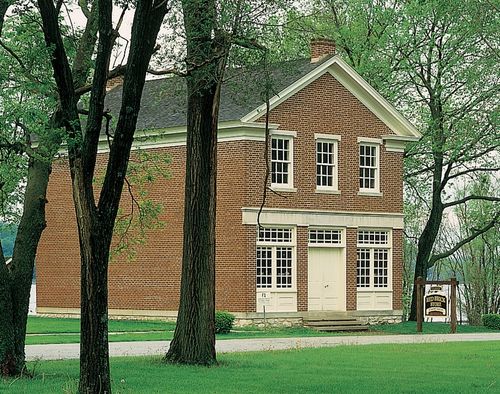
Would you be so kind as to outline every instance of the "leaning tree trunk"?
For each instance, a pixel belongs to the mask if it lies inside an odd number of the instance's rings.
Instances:
[[[442,219],[443,210],[442,203],[436,203],[433,207],[425,227],[419,239],[418,246],[418,250],[416,260],[414,277],[415,281],[419,277],[426,279],[427,277],[428,264],[434,243],[437,237]],[[413,289],[410,313],[408,320],[411,321],[416,321],[417,313],[417,294],[416,292],[417,288],[414,284]]]
[[[51,168],[52,159],[60,145],[59,138],[41,138],[34,157],[29,160],[28,174],[24,199],[23,214],[18,229],[10,271],[6,269],[2,256],[0,260],[0,374],[5,376],[21,374],[25,369],[25,355],[24,351],[27,319],[31,286],[37,248],[41,235],[46,225],[45,215],[46,194]],[[85,83],[90,67],[90,61],[97,36],[95,18],[96,12],[93,12],[82,35],[74,64],[76,85],[80,86]],[[50,120],[49,128],[54,130],[62,127],[61,108],[58,108]],[[0,32],[3,25],[4,16],[11,1],[0,0]]]
[[[432,178],[432,208],[423,231],[419,238],[417,255],[416,259],[414,281],[420,276],[425,280],[427,277],[427,272],[430,267],[430,260],[432,252],[442,221],[444,208],[442,198],[442,191],[445,184],[443,180],[444,152],[446,139],[444,131],[442,112],[442,106],[439,99],[431,99],[430,107],[431,113],[435,126],[430,131],[434,133],[433,160],[434,167]],[[417,317],[417,288],[414,284],[412,294],[412,298],[410,312],[408,320],[412,321],[416,321]]]
[[[25,340],[27,319],[31,286],[37,246],[43,231],[46,226],[45,217],[46,193],[50,169],[50,161],[42,158],[31,158],[29,162],[28,175],[24,200],[23,211],[16,238],[10,271],[6,266],[2,255],[0,259],[0,373],[4,376],[13,376],[21,374],[25,369]]]

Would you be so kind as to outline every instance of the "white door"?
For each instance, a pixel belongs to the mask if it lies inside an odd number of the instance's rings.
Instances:
[[[308,272],[308,311],[346,311],[346,276],[345,267],[344,248],[324,247],[309,247]]]

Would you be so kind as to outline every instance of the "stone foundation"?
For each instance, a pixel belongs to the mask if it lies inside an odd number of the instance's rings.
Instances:
[[[302,326],[305,319],[318,319],[331,320],[353,317],[361,321],[371,325],[380,324],[389,324],[400,323],[402,320],[402,311],[360,311],[338,312],[273,312],[267,313],[264,320],[264,313],[251,313],[237,312],[233,313],[236,318],[234,324],[235,327],[244,327],[248,326],[265,327],[298,327]],[[109,309],[109,319],[145,320],[160,320],[170,322],[176,322],[177,311],[147,311],[123,310]],[[75,309],[37,308],[38,316],[63,317],[79,318],[79,309]]]

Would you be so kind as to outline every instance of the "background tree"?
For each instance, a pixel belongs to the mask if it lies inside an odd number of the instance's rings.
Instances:
[[[42,19],[46,44],[51,54],[51,61],[60,101],[63,123],[68,136],[68,152],[80,244],[82,293],[81,298],[80,380],[79,391],[83,393],[111,392],[111,384],[109,371],[107,270],[113,230],[125,178],[147,70],[156,45],[156,40],[161,24],[168,9],[168,2],[145,0],[137,3],[134,15],[127,65],[121,69],[125,71],[121,107],[107,162],[103,183],[97,201],[94,197],[94,179],[99,139],[103,125],[105,89],[114,41],[114,30],[112,24],[112,1],[100,0],[97,4],[99,38],[87,120],[83,134],[77,106],[78,97],[73,80],[73,75],[64,46],[56,7],[51,0],[39,0],[38,5]]]
[[[436,269],[446,274],[456,276],[461,283],[459,290],[461,306],[464,310],[469,324],[482,325],[481,316],[484,314],[500,312],[500,241],[498,234],[500,229],[498,225],[493,227],[465,245],[452,255],[436,264]],[[451,214],[446,223],[442,236],[437,244],[437,248],[448,249],[461,240],[469,237],[485,224],[490,221],[496,210],[493,202],[477,200],[472,200],[456,207]],[[483,176],[476,182],[467,187],[456,190],[456,198],[460,199],[469,194],[489,195],[499,188],[498,180],[493,177]]]
[[[454,1],[435,0],[423,3],[418,1],[395,2],[322,0],[317,2],[303,25],[310,34],[326,35],[334,39],[341,54],[374,86],[399,108],[425,134],[420,142],[409,148],[405,159],[407,189],[429,209],[418,240],[414,276],[427,276],[427,271],[438,261],[451,255],[463,246],[498,223],[498,208],[484,225],[448,249],[435,254],[434,249],[445,211],[471,200],[500,201],[497,195],[471,194],[457,200],[450,199],[450,189],[454,183],[466,182],[471,177],[499,170],[497,150],[499,146],[498,135],[498,95],[500,87],[498,79],[498,11],[494,3],[482,0]],[[410,319],[416,319],[416,299],[413,291]]]

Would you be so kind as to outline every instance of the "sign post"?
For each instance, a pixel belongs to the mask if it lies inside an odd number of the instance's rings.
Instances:
[[[262,305],[263,310],[263,314],[265,327],[267,327],[266,312],[266,305],[270,305],[271,299],[270,293],[266,292],[262,292],[258,298],[258,302],[261,306]]]
[[[415,282],[417,299],[417,332],[422,332],[423,321],[424,317],[424,307],[426,316],[448,316],[448,298],[442,291],[442,285],[447,285],[451,286],[450,299],[450,309],[449,313],[450,317],[450,325],[451,333],[456,333],[457,328],[456,301],[456,290],[458,283],[457,278],[452,278],[448,281],[425,281],[422,277],[418,277]],[[427,284],[436,285],[431,287],[429,294],[425,296],[425,285]]]

